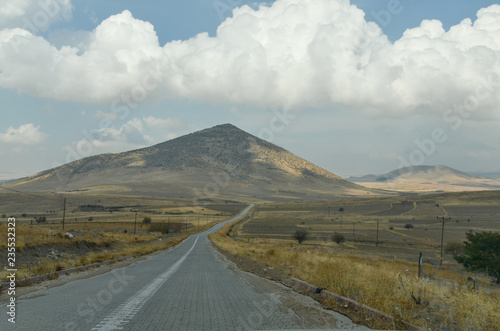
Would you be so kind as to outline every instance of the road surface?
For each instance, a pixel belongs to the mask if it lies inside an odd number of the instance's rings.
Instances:
[[[0,321],[0,330],[99,330],[260,330],[351,329],[362,330],[367,328],[351,324],[350,320],[339,314],[324,310],[313,300],[278,284],[241,271],[227,262],[211,247],[207,235],[221,228],[223,224],[219,224],[209,230],[190,237],[175,247],[124,267],[119,267],[98,275],[72,281],[56,287],[48,287],[20,296],[16,300],[16,324],[9,323],[5,301],[1,303],[5,311]],[[251,206],[239,215],[247,214]]]

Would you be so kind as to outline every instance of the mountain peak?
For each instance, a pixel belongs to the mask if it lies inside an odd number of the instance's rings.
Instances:
[[[193,191],[193,188],[202,189],[208,186],[239,195],[270,195],[280,191],[293,192],[294,195],[303,194],[332,194],[332,192],[367,192],[364,188],[349,182],[297,156],[282,148],[252,135],[231,124],[227,123],[192,133],[149,147],[122,153],[97,155],[79,160],[41,173],[26,179],[17,181],[17,185],[39,189],[43,188],[61,190],[91,188],[102,190],[110,186],[150,192],[178,192]]]

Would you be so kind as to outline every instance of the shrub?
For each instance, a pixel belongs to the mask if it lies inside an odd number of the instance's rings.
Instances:
[[[405,225],[404,228],[408,230],[412,229],[415,227],[411,224],[409,223]]]
[[[144,217],[142,223],[145,224],[150,224],[152,223],[152,219],[149,217]]]
[[[449,242],[445,245],[444,250],[445,252],[454,256],[456,256],[462,253],[463,251],[463,244],[459,242]]]
[[[300,244],[305,240],[306,240],[308,236],[308,232],[307,231],[302,229],[297,229],[294,235],[294,239],[298,241],[299,245]]]
[[[466,234],[467,241],[464,242],[463,250],[462,254],[454,257],[456,261],[463,265],[467,270],[474,271],[480,271],[485,272],[496,278],[496,282],[500,285],[500,233],[482,232],[475,233],[477,234],[467,233]]]
[[[338,244],[340,244],[345,241],[345,238],[343,234],[339,233],[334,233],[332,236],[332,241],[333,241]]]

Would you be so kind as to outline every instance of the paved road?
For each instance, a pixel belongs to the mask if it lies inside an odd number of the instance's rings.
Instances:
[[[297,294],[282,286],[238,270],[226,262],[221,257],[210,245],[207,235],[219,229],[223,224],[219,224],[210,230],[190,237],[176,247],[125,267],[121,267],[99,275],[69,282],[61,286],[48,288],[17,297],[16,325],[9,324],[5,312],[0,320],[0,330],[173,330],[266,330],[289,329],[365,329],[354,325],[344,316],[323,310],[312,299]]]

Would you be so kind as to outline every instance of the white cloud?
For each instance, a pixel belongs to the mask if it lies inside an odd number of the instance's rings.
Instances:
[[[70,0],[0,0],[0,28],[10,28],[21,27],[28,30],[33,33],[38,34],[38,32],[47,30],[53,22],[61,20],[70,20],[73,7]]]
[[[9,127],[5,133],[0,133],[0,142],[8,144],[23,145],[34,145],[42,143],[47,135],[39,130],[41,128],[38,126],[36,127],[31,123],[19,125],[19,128]]]
[[[475,23],[468,18],[446,32],[439,21],[423,21],[419,27],[407,30],[401,39],[392,44],[377,25],[366,21],[363,12],[346,0],[278,0],[269,7],[262,6],[255,10],[247,6],[235,9],[232,16],[219,26],[215,38],[203,33],[184,41],[174,41],[160,47],[153,25],[137,19],[128,11],[107,18],[83,41],[70,43],[77,46],[55,47],[45,40],[19,29],[0,31],[0,86],[16,89],[38,96],[49,98],[132,106],[151,98],[189,98],[216,103],[246,103],[266,107],[304,108],[316,107],[361,109],[378,115],[403,116],[417,112],[433,112],[441,116],[445,109],[464,103],[468,97],[480,97],[478,105],[472,109],[485,118],[498,118],[498,104],[500,100],[500,5],[493,5],[479,11]]]
[[[101,146],[108,144],[112,144],[117,142],[121,143],[125,143],[133,145],[145,145],[153,143],[153,139],[144,133],[144,127],[142,121],[139,119],[135,118],[124,124],[118,129],[113,128],[113,127],[105,129],[100,129],[100,138],[94,141],[96,145]]]
[[[151,116],[143,118],[143,120],[147,126],[158,129],[167,130],[173,131],[174,130],[184,129],[186,127],[186,123],[182,120],[177,118],[157,118]]]

